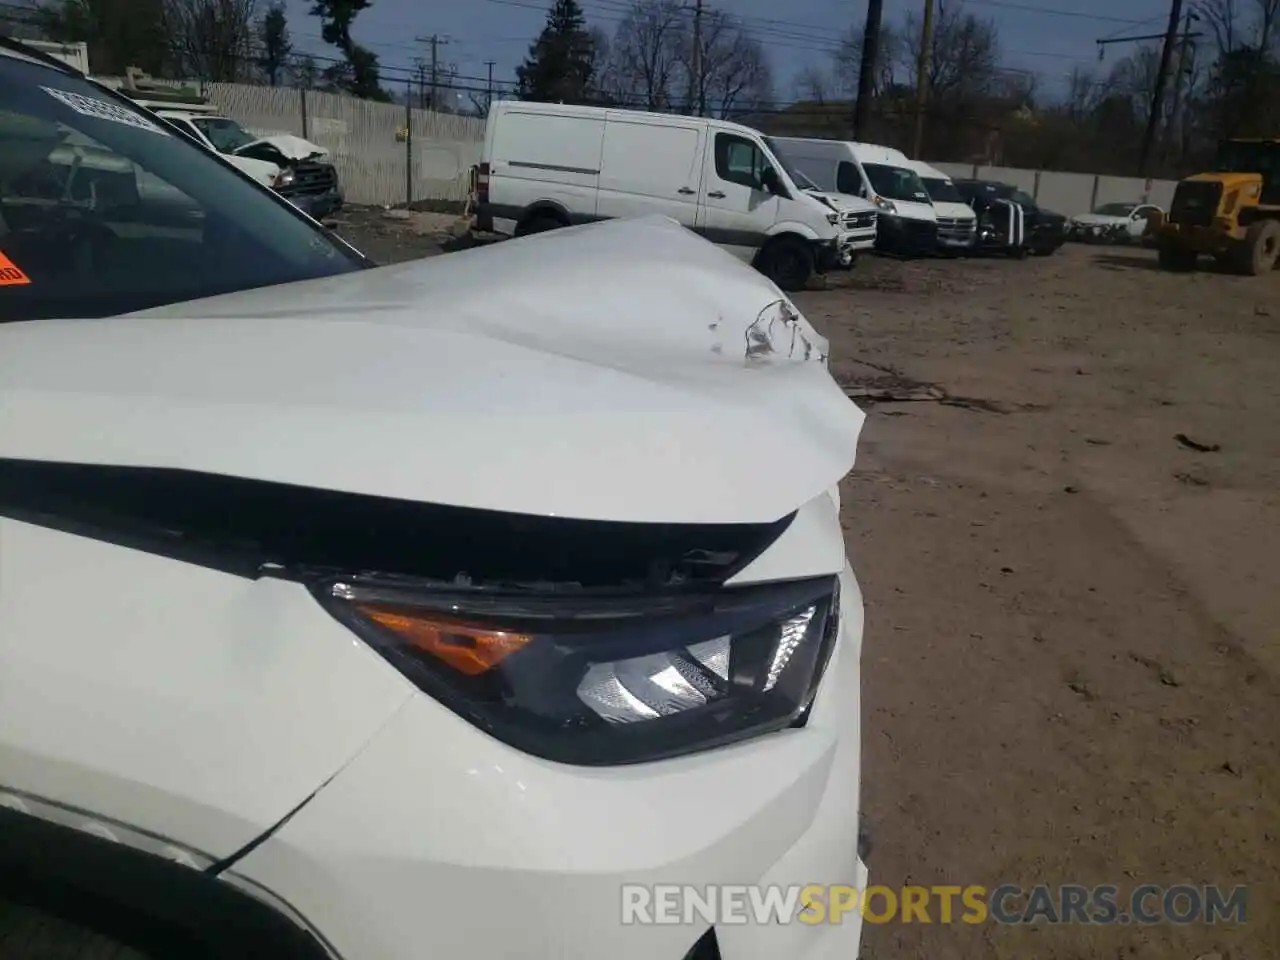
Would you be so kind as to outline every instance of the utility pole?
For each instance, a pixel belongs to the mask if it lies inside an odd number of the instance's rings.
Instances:
[[[1172,0],[1169,19],[1152,96],[1150,111],[1142,143],[1138,175],[1145,178],[1148,174],[1148,166],[1163,106],[1165,89],[1173,50],[1178,37],[1178,29],[1182,11],[1182,0]]]
[[[919,55],[917,60],[915,128],[913,146],[913,159],[920,159],[921,154],[928,89],[927,75],[929,63],[933,29],[933,0],[925,0],[925,5]]]
[[[429,43],[431,48],[430,67],[430,109],[435,110],[438,105],[439,59],[439,46],[449,44],[449,39],[433,33],[430,37],[419,37],[415,39],[420,43]]]
[[[879,54],[883,0],[868,0],[859,72],[856,103],[853,118],[852,136],[855,141],[867,139],[869,134],[870,112]]]
[[[484,62],[487,68],[488,74],[486,93],[486,112],[491,108],[493,100],[493,73],[496,62],[491,60]]]
[[[702,39],[703,0],[695,0],[693,31],[692,69],[690,102],[699,116],[705,116],[705,86]]]
[[[1182,159],[1182,97],[1185,78],[1189,70],[1192,39],[1191,24],[1200,18],[1193,10],[1188,10],[1184,18],[1183,31],[1177,59],[1177,65],[1174,78],[1174,86],[1170,128],[1168,136],[1174,161],[1180,164]]]
[[[426,82],[428,70],[426,62],[420,58],[415,60],[415,69],[418,85],[418,105],[419,109],[426,109]]]

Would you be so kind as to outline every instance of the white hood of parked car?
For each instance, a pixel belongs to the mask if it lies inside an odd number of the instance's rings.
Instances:
[[[260,144],[269,144],[279,150],[288,160],[302,160],[313,159],[327,161],[331,159],[329,152],[324,148],[302,138],[287,134],[279,134],[260,138],[238,149],[236,153],[242,153]]]
[[[961,220],[972,220],[977,217],[972,208],[967,204],[960,202],[934,200],[933,204],[936,216]]]
[[[533,514],[620,521],[677,522],[760,522],[778,519],[834,485],[852,467],[863,415],[830,376],[823,360],[828,346],[801,317],[787,322],[788,301],[770,281],[668,219],[650,218],[573,228],[428,260],[187,303],[115,319],[0,324],[0,457],[186,469],[373,495]]]
[[[1091,213],[1074,216],[1072,222],[1084,226],[1129,226],[1130,218]]]

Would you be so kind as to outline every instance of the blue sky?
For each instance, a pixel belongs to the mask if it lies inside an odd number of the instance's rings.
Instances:
[[[404,79],[401,71],[412,70],[415,59],[429,57],[430,44],[416,40],[434,33],[449,41],[439,47],[441,63],[455,65],[461,78],[486,78],[486,61],[495,61],[494,81],[509,81],[544,21],[548,0],[375,0],[357,19],[353,35],[380,56],[388,81]],[[1060,80],[1076,65],[1097,66],[1096,38],[1160,32],[1165,28],[1169,0],[963,0],[964,9],[998,24],[1007,67],[1038,73],[1042,91],[1057,93],[1061,88]],[[790,99],[794,92],[793,78],[800,69],[812,63],[827,64],[834,38],[865,17],[865,0],[789,0],[784,5],[770,0],[705,0],[745,19],[765,42],[774,63],[779,99]],[[337,56],[319,37],[319,21],[307,15],[309,0],[286,0],[296,49],[320,55]],[[581,0],[589,23],[612,33],[628,5],[627,0]],[[896,21],[908,9],[923,9],[923,0],[885,0],[885,21]],[[1107,55],[1110,62],[1124,55],[1124,47],[1111,46]]]

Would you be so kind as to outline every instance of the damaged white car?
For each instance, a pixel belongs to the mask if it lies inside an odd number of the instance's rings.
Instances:
[[[283,133],[261,136],[250,133],[234,120],[219,114],[216,107],[200,100],[183,102],[171,98],[154,100],[158,92],[152,91],[142,95],[125,87],[121,92],[203,146],[224,156],[232,164],[260,183],[276,191],[316,219],[329,216],[344,206],[344,195],[332,156],[326,149],[303,138]]]
[[[849,960],[859,952],[859,911],[806,924],[785,892],[816,884],[866,887],[865,842],[859,829],[861,593],[845,556],[836,484],[852,466],[863,417],[826,370],[827,344],[769,280],[667,219],[612,221],[384,269],[144,111],[14,41],[0,43],[0,849],[0,937],[68,938],[62,955],[227,958],[654,960]],[[66,183],[69,164],[49,160],[69,137],[116,156]],[[784,892],[779,915],[746,917],[733,885]],[[659,884],[709,897],[674,908]],[[171,189],[138,191],[144,174]]]
[[[1161,208],[1153,204],[1109,203],[1100,206],[1090,213],[1073,216],[1068,225],[1068,238],[1085,242],[1123,244],[1139,242],[1147,229],[1152,216],[1163,215]]]

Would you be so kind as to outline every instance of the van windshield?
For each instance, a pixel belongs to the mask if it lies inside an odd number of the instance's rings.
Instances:
[[[0,46],[0,323],[43,318],[98,318],[260,287],[331,276],[372,266],[360,254],[190,140],[172,133],[151,114],[87,80]]]
[[[955,203],[965,203],[964,199],[953,183],[947,179],[924,177],[922,181],[931,199],[936,202]]]
[[[873,163],[863,163],[862,165],[867,177],[876,193],[885,199],[930,203],[930,196],[918,175],[912,171],[903,168]]]
[[[765,137],[764,141],[773,156],[796,186],[802,190],[822,190],[819,186],[784,156],[772,138]]]

